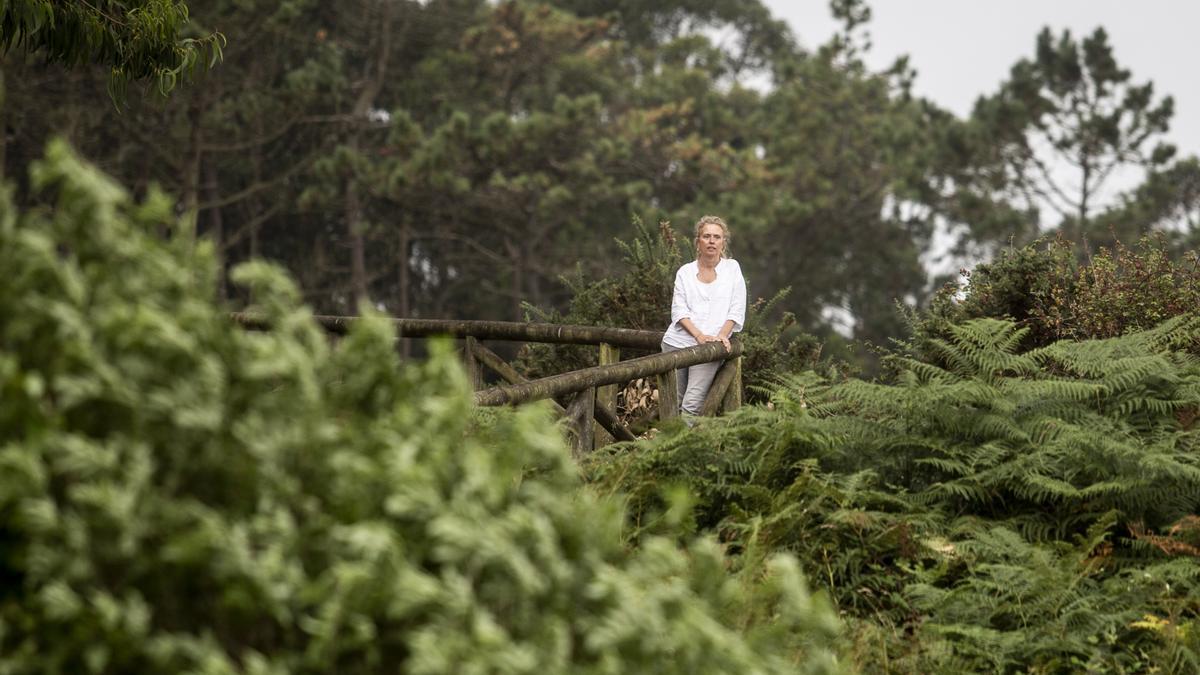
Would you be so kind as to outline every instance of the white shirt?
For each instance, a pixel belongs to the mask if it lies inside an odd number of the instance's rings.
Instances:
[[[703,283],[698,279],[699,267],[698,262],[693,261],[683,265],[676,273],[671,311],[671,322],[664,335],[663,342],[673,347],[682,348],[696,345],[698,341],[679,324],[681,319],[688,318],[703,335],[716,335],[727,319],[734,322],[733,333],[742,330],[745,318],[746,296],[746,286],[737,260],[722,258],[716,266],[716,279],[710,283]]]

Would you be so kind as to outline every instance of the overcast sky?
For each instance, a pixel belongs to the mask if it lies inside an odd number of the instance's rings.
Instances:
[[[1185,154],[1200,154],[1200,40],[1195,35],[1200,26],[1200,0],[1009,0],[985,2],[981,0],[868,0],[873,14],[868,27],[874,45],[868,61],[876,70],[887,66],[898,56],[906,53],[917,72],[914,91],[963,116],[968,113],[978,95],[994,92],[1013,64],[1022,57],[1033,57],[1036,34],[1047,24],[1057,33],[1066,28],[1078,37],[1090,33],[1099,25],[1107,30],[1117,63],[1132,72],[1134,82],[1153,81],[1157,95],[1169,94],[1175,98],[1175,112],[1168,137]],[[787,20],[802,45],[810,49],[824,42],[837,26],[830,16],[827,0],[764,0],[776,16]]]

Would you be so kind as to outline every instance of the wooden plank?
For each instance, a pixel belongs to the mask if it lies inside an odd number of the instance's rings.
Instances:
[[[610,384],[597,387],[595,405],[597,409],[604,409],[611,412],[614,418],[616,412],[617,384]],[[620,362],[620,349],[614,345],[603,343],[599,346],[599,366],[610,365]],[[613,442],[613,437],[598,420],[594,435],[596,448],[602,447]]]
[[[567,417],[570,428],[573,432],[572,445],[572,453],[577,459],[584,454],[592,451],[594,443],[593,427],[594,423],[593,412],[595,405],[595,389],[587,388],[577,393],[567,409]]]

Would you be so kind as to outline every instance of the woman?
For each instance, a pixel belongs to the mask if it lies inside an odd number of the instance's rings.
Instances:
[[[738,262],[727,257],[730,234],[726,223],[719,217],[706,215],[697,222],[695,228],[696,260],[685,264],[678,270],[675,278],[671,312],[671,322],[663,337],[662,348],[665,352],[711,342],[721,342],[728,352],[730,348],[729,337],[733,332],[742,330],[745,315],[746,293],[745,283]],[[684,415],[699,415],[705,397],[722,362],[718,361],[678,369],[678,390],[681,394],[681,410]]]

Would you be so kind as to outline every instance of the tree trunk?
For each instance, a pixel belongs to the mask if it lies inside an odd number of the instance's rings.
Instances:
[[[523,247],[515,244],[510,240],[506,240],[506,245],[512,264],[510,283],[510,292],[512,303],[512,320],[519,322],[524,318],[522,303],[522,294],[524,286],[524,258]]]
[[[533,263],[536,259],[529,246],[524,246],[523,259],[527,261],[526,270],[526,286],[528,290],[530,303],[535,306],[540,307],[544,307],[544,299],[542,291],[541,277],[539,273],[540,267]]]
[[[263,180],[263,169],[264,161],[262,144],[256,143],[253,150],[252,163],[254,184],[261,184]],[[249,253],[250,259],[256,259],[260,256],[259,243],[259,232],[261,225],[255,223],[249,233]],[[265,134],[262,115],[256,115],[255,120],[256,133],[258,138],[263,138]]]
[[[365,83],[352,108],[352,129],[349,144],[353,154],[357,155],[360,148],[361,125],[373,108],[385,80],[389,60],[392,35],[392,19],[395,3],[391,0],[382,0],[379,4],[381,15],[379,19],[378,49],[374,62],[368,64],[364,77]],[[368,287],[365,256],[365,245],[366,237],[362,203],[357,183],[357,176],[351,171],[345,186],[346,199],[345,216],[351,250],[351,262],[352,288],[357,303],[368,301]]]
[[[184,210],[184,217],[190,220],[193,226],[193,233],[195,228],[199,198],[202,153],[201,146],[201,106],[199,101],[193,98],[188,110],[188,119],[190,124],[187,157],[183,167],[183,174],[181,178],[182,203]]]
[[[409,305],[409,288],[411,273],[409,268],[410,256],[410,230],[407,220],[401,219],[399,236],[400,240],[398,250],[398,314],[400,318],[411,318],[411,309]],[[402,356],[407,359],[410,355],[411,348],[409,340],[402,340],[401,349]]]
[[[218,297],[222,300],[228,300],[224,257],[223,250],[224,233],[221,207],[215,205],[208,210],[209,230],[215,248],[219,273],[218,282]],[[220,190],[217,167],[212,159],[204,163],[205,177],[205,185],[207,192],[207,199],[215,204],[220,199]]]
[[[367,283],[365,255],[365,236],[361,205],[356,176],[351,175],[346,178],[345,191],[345,220],[351,251],[351,283],[355,301],[353,310],[358,312],[358,304],[369,301]],[[357,153],[357,143],[355,138],[350,145]]]
[[[5,64],[2,53],[0,56],[0,182],[4,181],[6,174],[7,127],[7,90],[4,70]]]
[[[1092,170],[1089,156],[1086,150],[1080,150],[1082,171],[1081,188],[1078,216],[1078,222],[1077,226],[1080,238],[1086,231],[1090,197],[1092,187],[1090,183]]]

